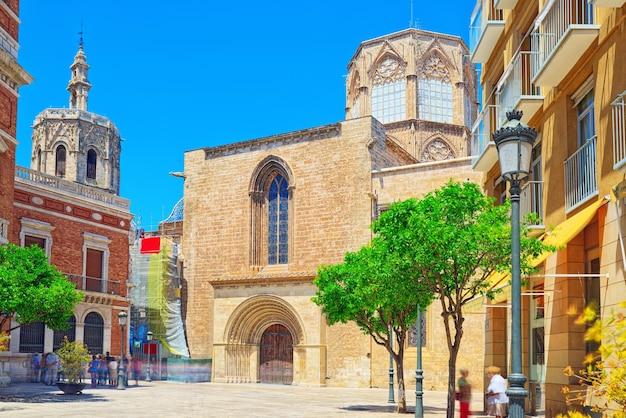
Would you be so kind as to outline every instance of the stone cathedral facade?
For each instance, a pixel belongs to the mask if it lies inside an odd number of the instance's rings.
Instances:
[[[217,147],[192,150],[185,153],[184,222],[182,241],[186,326],[191,358],[212,358],[212,379],[216,382],[259,382],[317,386],[380,387],[388,384],[389,354],[351,324],[329,326],[320,308],[310,300],[317,289],[313,282],[319,265],[341,263],[346,251],[356,251],[372,239],[370,223],[395,201],[421,196],[452,179],[481,182],[483,175],[472,170],[469,148],[471,125],[476,113],[476,75],[463,42],[459,37],[411,29],[363,42],[349,63],[346,90],[346,121]],[[445,389],[447,382],[447,353],[440,307],[436,301],[426,315],[423,345],[425,388]],[[484,315],[468,315],[459,365],[481,370]],[[406,351],[407,388],[414,377],[416,344]]]

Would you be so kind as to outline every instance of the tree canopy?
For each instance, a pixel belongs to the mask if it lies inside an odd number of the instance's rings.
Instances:
[[[330,324],[352,321],[365,333],[371,335],[376,343],[385,347],[394,359],[397,366],[398,396],[398,412],[406,412],[406,404],[403,365],[404,352],[408,328],[416,321],[418,305],[422,311],[432,302],[432,294],[417,281],[408,276],[413,273],[396,253],[388,252],[382,238],[374,238],[370,245],[363,247],[356,253],[347,253],[342,264],[320,267],[315,282],[319,289],[312,301],[321,306]]]
[[[68,328],[68,321],[76,305],[82,298],[82,293],[75,291],[75,285],[67,280],[65,276],[54,266],[50,265],[44,251],[36,246],[27,247],[23,248],[12,244],[0,245],[0,329],[6,332],[41,320],[49,329],[60,330]],[[18,325],[11,327],[11,321],[14,317]]]
[[[392,325],[398,344],[403,347],[408,327],[415,321],[418,304],[423,310],[436,298],[440,302],[449,353],[448,416],[453,416],[456,362],[463,334],[464,306],[478,296],[493,297],[495,292],[491,279],[494,272],[510,273],[511,245],[510,204],[496,205],[494,199],[485,196],[477,184],[469,182],[460,183],[451,180],[443,186],[419,199],[410,199],[395,203],[371,225],[376,237],[358,252],[346,254],[343,265],[320,267],[315,283],[319,287],[313,302],[321,306],[330,323],[353,321],[377,343],[385,346],[393,355],[398,368],[398,380],[402,369],[401,346],[395,354],[390,349],[387,328]],[[546,251],[555,250],[530,236],[526,227],[521,230],[521,264],[523,273],[532,270],[531,260]],[[399,390],[405,388],[399,381]]]

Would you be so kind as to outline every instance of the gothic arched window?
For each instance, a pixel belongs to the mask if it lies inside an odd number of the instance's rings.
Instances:
[[[56,153],[55,175],[59,177],[65,177],[66,171],[66,149],[63,145],[59,145],[56,149]]]
[[[398,61],[393,58],[386,58],[378,67],[374,75],[372,94],[372,115],[382,122],[387,123],[402,120],[406,118],[406,83],[404,67]]]
[[[289,263],[290,241],[290,223],[292,206],[290,202],[294,187],[293,173],[285,161],[275,156],[268,156],[257,167],[252,175],[249,193],[251,200],[251,209],[250,264],[259,269],[272,265],[285,265]]]
[[[38,149],[37,154],[37,171],[42,171],[42,153],[41,149]]]
[[[95,150],[91,149],[90,149],[87,154],[87,178],[92,179],[96,179],[97,157]]]
[[[448,70],[440,57],[432,56],[425,61],[419,80],[419,114],[421,119],[437,122],[452,123],[453,119],[453,101],[452,86]]]
[[[281,264],[288,264],[288,214],[289,200],[287,184],[286,180],[278,173],[271,182],[269,189],[268,200],[268,265]]]

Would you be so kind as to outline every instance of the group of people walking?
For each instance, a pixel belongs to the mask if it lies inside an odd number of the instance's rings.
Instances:
[[[104,386],[109,386],[114,387],[118,385],[118,372],[120,364],[117,357],[111,356],[109,352],[104,355],[100,354],[92,356],[92,360],[85,365],[81,380],[85,377],[87,372],[91,375],[91,387]],[[53,351],[40,356],[37,352],[31,356],[31,381],[34,383],[43,383],[47,385],[52,385],[63,380],[63,370],[59,358]],[[137,386],[140,372],[140,364],[138,360],[128,356],[123,361],[124,368],[126,372],[124,376],[126,387],[129,380],[134,380]]]
[[[41,356],[37,353],[33,354],[31,358],[31,381],[37,383],[43,383],[47,385],[55,384],[58,380],[60,375],[62,375],[62,370],[58,356],[54,352],[50,352]]]
[[[486,367],[486,375],[489,380],[489,384],[486,391],[486,395],[488,410],[488,414],[497,418],[505,418],[508,414],[508,407],[509,399],[506,394],[507,386],[506,380],[500,374],[500,368],[493,366]],[[458,388],[456,394],[456,398],[459,402],[459,410],[461,418],[468,418],[471,414],[470,410],[471,392],[471,385],[468,378],[469,372],[467,368],[460,368],[460,377],[457,382]]]
[[[88,368],[91,378],[91,387],[106,386],[114,387],[118,386],[120,375],[117,373],[122,365],[126,373],[124,375],[124,385],[128,386],[128,381],[134,379],[137,387],[139,378],[140,366],[139,361],[129,356],[123,359],[121,365],[117,357],[111,356],[108,351],[104,356],[100,354],[92,356],[92,359],[89,363]]]

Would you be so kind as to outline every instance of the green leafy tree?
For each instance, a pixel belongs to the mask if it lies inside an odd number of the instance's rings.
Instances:
[[[623,313],[626,308],[626,301],[619,303],[620,312],[613,310],[608,318],[603,321],[597,317],[597,308],[589,305],[579,317],[576,323],[589,325],[585,335],[585,340],[599,344],[599,348],[597,352],[589,354],[585,359],[586,367],[577,372],[570,366],[566,367],[564,371],[565,375],[576,378],[580,385],[577,389],[570,386],[563,387],[562,391],[566,396],[567,405],[589,406],[593,412],[600,412],[604,416],[619,418],[626,418],[626,318]],[[558,416],[576,418],[590,416],[576,411],[569,411],[567,415]]]
[[[448,382],[447,417],[453,418],[456,363],[461,346],[465,318],[463,310],[465,305],[480,295],[494,298],[492,274],[510,272],[511,258],[511,247],[510,204],[496,205],[493,198],[486,197],[477,184],[469,182],[460,183],[451,180],[441,188],[429,193],[419,200],[411,199],[402,203],[410,214],[407,232],[389,237],[399,242],[396,246],[406,248],[408,258],[412,261],[413,277],[419,277],[420,284],[428,289],[439,300],[449,353],[448,368]],[[554,247],[544,245],[539,239],[531,237],[527,228],[521,228],[521,272],[532,272],[531,260],[546,251],[555,251]],[[386,235],[394,231],[380,231]]]
[[[355,253],[346,253],[343,264],[320,267],[315,282],[319,289],[312,301],[321,306],[330,324],[353,322],[365,333],[370,335],[377,344],[385,347],[392,357],[396,365],[396,376],[398,384],[398,398],[397,409],[399,413],[406,413],[406,402],[404,378],[404,354],[408,329],[416,320],[418,305],[422,310],[432,302],[432,295],[413,278],[408,276],[412,271],[401,253],[390,251],[384,237],[377,237],[372,242]],[[383,222],[388,225],[399,222],[395,228],[401,230],[406,227],[401,225],[407,219],[392,210],[384,213],[376,224]]]
[[[449,353],[447,417],[453,418],[456,363],[463,335],[464,306],[478,296],[494,297],[492,274],[510,272],[511,258],[510,204],[495,205],[494,198],[485,197],[476,183],[448,181],[443,187],[427,194],[421,199],[410,199],[393,204],[371,227],[376,235],[371,244],[355,254],[348,253],[342,265],[319,268],[316,282],[318,289],[314,302],[323,307],[330,323],[354,321],[358,326],[391,352],[397,364],[399,389],[404,391],[402,376],[402,354],[407,330],[416,318],[417,306],[426,307],[435,299],[439,300]],[[521,267],[523,274],[533,270],[532,259],[547,251],[554,251],[556,247],[544,245],[540,240],[529,235],[527,228],[522,228],[520,239]],[[389,324],[393,326],[398,345],[395,353],[390,350],[388,331]]]
[[[8,333],[15,329],[41,320],[49,329],[60,330],[68,328],[68,321],[76,305],[82,298],[82,293],[76,291],[73,283],[69,282],[55,266],[50,265],[44,251],[36,246],[23,248],[12,244],[0,245],[0,329]],[[14,317],[19,325],[11,327],[11,321]]]

